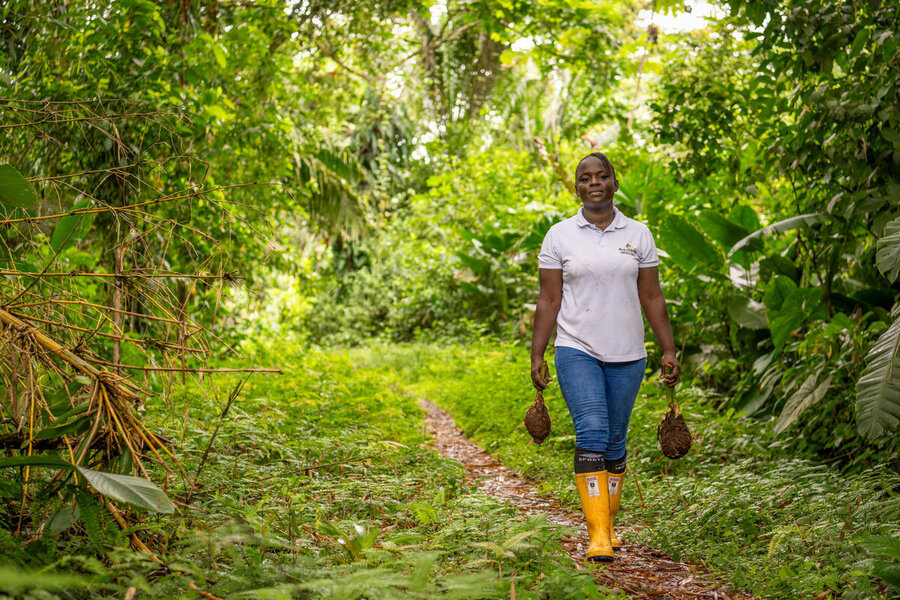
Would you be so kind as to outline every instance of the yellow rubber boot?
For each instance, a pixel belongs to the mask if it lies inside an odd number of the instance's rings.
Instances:
[[[609,533],[610,529],[609,497],[608,492],[608,474],[605,470],[588,473],[576,474],[576,480],[583,512],[585,516],[590,541],[587,556],[588,561],[610,562],[614,561],[614,553],[610,543]]]
[[[615,518],[618,512],[620,504],[622,486],[624,478],[624,473],[616,474],[609,473],[608,476],[609,517],[609,526],[611,546],[615,552],[620,549],[622,545],[615,532],[614,527]]]

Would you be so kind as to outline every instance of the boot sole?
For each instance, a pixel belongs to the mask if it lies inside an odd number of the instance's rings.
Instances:
[[[586,558],[590,562],[599,562],[610,563],[614,561],[614,556],[599,556],[595,556]]]

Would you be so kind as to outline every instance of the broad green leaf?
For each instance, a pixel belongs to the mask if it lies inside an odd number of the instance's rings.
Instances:
[[[90,408],[90,401],[86,401],[77,405],[74,407],[70,407],[68,403],[68,398],[59,404],[51,407],[51,412],[59,422],[66,422],[70,417],[84,412]]]
[[[736,243],[728,252],[729,256],[751,243],[756,239],[773,235],[800,228],[807,228],[824,222],[829,218],[820,213],[809,213],[783,220],[754,232],[745,237]]]
[[[77,503],[69,506],[65,506],[56,511],[48,521],[44,531],[45,535],[54,536],[64,531],[77,522],[80,518],[80,510]]]
[[[741,204],[734,209],[728,217],[732,221],[733,221],[748,231],[755,231],[760,228],[759,216],[753,208],[745,204]]]
[[[780,255],[776,254],[759,261],[759,276],[764,281],[770,280],[773,276],[780,275],[787,277],[793,281],[799,280],[799,271],[796,265],[790,260]]]
[[[169,514],[174,512],[174,506],[166,494],[154,484],[148,480],[134,476],[102,472],[78,466],[78,471],[83,475],[96,491],[108,497],[156,512]]]
[[[730,220],[717,211],[711,210],[705,210],[700,213],[699,218],[701,224],[706,235],[726,248],[730,248],[740,240],[749,235],[749,231],[740,225]]]
[[[894,586],[900,587],[900,563],[884,561],[875,561],[873,564],[872,574],[890,584]]]
[[[484,275],[490,272],[492,264],[490,260],[468,254],[461,250],[455,252],[455,254],[462,264],[464,266],[470,269],[475,273],[480,275]]]
[[[785,277],[775,277],[764,299],[765,306],[768,310],[767,315],[773,342],[776,348],[781,348],[787,340],[792,332],[796,331],[811,316],[821,311],[820,299],[823,291],[816,288],[799,288],[792,281]]]
[[[822,400],[831,386],[832,375],[827,375],[822,381],[818,381],[821,370],[809,376],[803,383],[798,390],[789,397],[774,428],[776,434],[781,433],[797,420],[801,413]]]
[[[857,56],[861,51],[870,38],[870,31],[862,27],[855,37],[850,49],[850,56]]]
[[[786,305],[776,312],[769,312],[769,327],[771,332],[773,344],[780,349],[787,341],[791,333],[797,330],[806,321],[806,316],[802,309],[802,306],[796,303],[786,303]]]
[[[900,219],[895,219],[886,224],[883,236],[877,243],[876,263],[879,270],[890,282],[895,282],[900,274]]]
[[[660,230],[661,236],[660,247],[672,257],[684,270],[689,270],[700,264],[704,264],[714,267],[720,267],[723,263],[721,255],[711,243],[690,223],[683,216],[673,214],[665,217],[660,224]]]
[[[59,222],[55,228],[51,238],[51,247],[54,252],[60,252],[77,240],[86,237],[90,231],[93,218],[92,214],[81,214],[69,214],[61,218]],[[88,208],[91,204],[90,198],[83,198],[74,204],[72,211]]]
[[[228,112],[225,108],[220,105],[216,104],[212,104],[204,106],[204,110],[211,116],[222,121],[228,121],[232,119],[234,115]]]
[[[735,404],[736,410],[744,412],[747,416],[751,416],[765,406],[766,402],[772,394],[773,390],[773,386],[762,386],[755,385],[739,396]]]
[[[765,305],[745,296],[736,296],[729,299],[727,306],[727,311],[730,317],[740,326],[746,328],[759,330],[768,328]]]
[[[878,339],[871,348],[866,357],[866,367],[857,384],[856,418],[859,432],[868,439],[874,439],[896,428],[900,418],[900,317],[900,308],[895,308],[892,314],[894,320],[889,328]]]
[[[6,467],[33,466],[46,466],[58,468],[75,469],[75,465],[68,462],[56,455],[46,454],[48,455],[17,456],[9,457],[0,457],[0,468]]]
[[[781,308],[784,303],[785,299],[798,289],[797,285],[789,278],[782,276],[776,276],[769,285],[764,300],[765,307],[772,311],[776,311]]]
[[[227,65],[227,61],[225,53],[221,46],[214,44],[211,47],[216,62],[221,69],[225,69]]]
[[[92,420],[92,416],[84,416],[71,422],[45,428],[38,431],[34,434],[34,439],[47,439],[58,438],[64,435],[68,435],[85,431],[90,427]]]
[[[883,536],[870,536],[861,542],[862,546],[873,554],[883,557],[900,560],[900,539],[895,537]]]
[[[0,205],[10,208],[31,208],[35,205],[36,197],[33,187],[15,168],[7,164],[2,164],[0,167]]]

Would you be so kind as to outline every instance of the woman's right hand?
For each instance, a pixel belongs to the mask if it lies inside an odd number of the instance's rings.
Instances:
[[[546,369],[546,373],[542,373],[542,365],[546,364],[543,357],[536,357],[532,356],[531,361],[531,375],[533,386],[540,391],[545,390],[552,379],[549,375],[549,369]]]

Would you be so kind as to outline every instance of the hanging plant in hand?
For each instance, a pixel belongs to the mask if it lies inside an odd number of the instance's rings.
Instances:
[[[657,429],[657,437],[663,454],[670,459],[679,459],[686,455],[692,446],[692,435],[683,417],[679,406],[675,399],[674,387],[665,386],[668,402],[668,409]]]
[[[525,426],[535,443],[540,444],[549,436],[551,429],[551,419],[546,404],[544,400],[542,391],[537,391],[533,402],[531,406],[528,410],[524,419]],[[548,379],[549,369],[545,360],[541,366],[541,375],[544,380]]]

